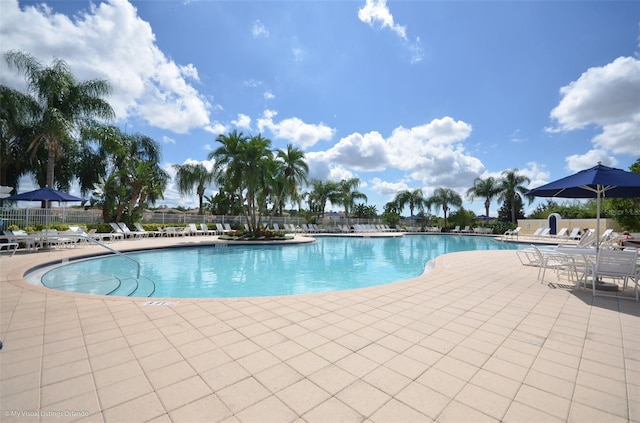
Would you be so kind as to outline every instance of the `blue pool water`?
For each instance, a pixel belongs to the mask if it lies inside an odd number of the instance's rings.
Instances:
[[[172,248],[126,254],[141,264],[139,279],[135,263],[122,257],[112,256],[73,262],[46,272],[40,278],[42,284],[51,288],[84,293],[163,298],[217,298],[271,296],[337,291],[378,285],[412,278],[422,274],[428,261],[448,252],[478,250],[517,249],[517,245],[498,242],[491,238],[468,236],[426,235],[413,235],[393,238],[318,237],[315,243],[291,245],[231,246],[226,247],[212,246]]]

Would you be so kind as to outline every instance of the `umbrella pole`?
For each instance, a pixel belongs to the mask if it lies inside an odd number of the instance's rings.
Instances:
[[[600,186],[597,186],[597,195],[596,199],[597,203],[597,210],[596,231],[596,248],[597,252],[599,252],[600,242],[600,226],[601,204],[601,191]]]

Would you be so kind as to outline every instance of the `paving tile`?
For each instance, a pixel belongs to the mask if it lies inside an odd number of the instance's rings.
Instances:
[[[91,369],[89,364],[89,360],[85,358],[56,366],[47,368],[42,370],[41,379],[39,382],[43,385],[47,385],[68,379],[74,377],[90,373]]]
[[[274,393],[279,391],[303,379],[303,376],[298,372],[285,363],[281,363],[276,365],[255,374],[254,377],[268,389]]]
[[[356,381],[335,395],[336,398],[347,404],[359,413],[365,416],[369,416],[390,400],[391,396],[370,384],[363,381]]]
[[[593,408],[583,404],[577,403],[573,403],[567,421],[573,423],[582,423],[589,422],[598,423],[602,422],[613,423],[623,423],[630,421],[626,418],[622,417],[602,411],[596,408]]]
[[[576,402],[603,411],[603,412],[625,418],[628,418],[628,404],[626,398],[623,398],[577,384],[573,399]]]
[[[154,391],[166,410],[170,411],[183,406],[186,404],[207,396],[213,393],[212,389],[198,376],[194,376]]]
[[[106,421],[120,422],[147,421],[156,418],[165,414],[165,410],[155,394],[149,393],[138,398],[132,400],[104,410],[103,414]]]
[[[296,422],[321,423],[332,422],[357,423],[365,421],[365,417],[361,415],[352,408],[335,398],[330,398],[302,416],[302,419],[296,421]],[[398,413],[394,415],[401,417]],[[403,420],[407,422],[410,420]]]
[[[286,361],[287,364],[305,377],[331,364],[330,362],[319,356],[313,352],[308,351]]]
[[[249,377],[217,391],[216,394],[221,400],[234,414],[249,407],[272,395],[267,389],[253,377]]]
[[[411,379],[384,366],[381,366],[376,368],[366,375],[361,379],[372,385],[389,395],[393,396],[395,395],[411,383]]]
[[[265,399],[241,411],[234,416],[242,422],[271,423],[278,423],[293,422],[298,416],[275,396],[270,396]]]
[[[200,423],[221,422],[232,416],[232,412],[228,408],[216,395],[211,394],[189,403],[179,408],[173,410],[169,412],[170,421],[175,422],[185,422]]]
[[[338,361],[335,364],[350,373],[358,377],[362,377],[378,366],[375,362],[361,355],[355,353],[349,355]]]
[[[93,378],[91,374],[83,375],[68,379],[42,387],[41,392],[41,403],[42,407],[88,393],[96,390]],[[4,381],[3,383],[3,391],[4,389]],[[100,398],[102,399],[102,394]]]
[[[505,414],[511,402],[511,399],[495,393],[488,389],[472,384],[468,384],[456,395],[455,400],[483,413],[497,420],[501,420]]]
[[[230,362],[226,363],[204,372],[198,373],[202,378],[213,391],[217,391],[246,378],[250,376],[250,373],[237,363],[231,360]]]
[[[565,419],[567,418],[571,404],[571,400],[566,398],[561,397],[550,392],[544,391],[528,385],[523,385],[522,387],[516,395],[514,401],[524,404],[554,416],[558,418]]]
[[[532,369],[527,375],[524,381],[525,384],[567,399],[571,399],[573,395],[575,387],[575,384],[549,374],[540,372]]]
[[[302,415],[321,404],[331,397],[331,395],[307,379],[303,379],[290,385],[276,393],[277,397],[297,414]]]
[[[89,360],[91,367],[94,372],[128,362],[136,359],[132,351],[127,348],[123,348],[112,351],[103,354],[97,355],[89,353]]]
[[[56,420],[64,418],[70,421],[92,421],[91,419],[87,419],[88,416],[92,416],[100,413],[101,409],[96,391],[93,391],[67,399],[57,403],[51,404],[45,407],[44,410],[53,411],[62,411],[69,412],[69,416],[53,416]],[[43,422],[46,419],[42,419]]]
[[[157,390],[189,378],[196,375],[196,373],[192,367],[185,361],[180,361],[149,372],[145,373],[152,386]]]
[[[334,395],[358,379],[356,376],[346,371],[335,365],[331,364],[325,367],[308,376],[308,379],[330,394]],[[384,379],[384,382],[388,382],[388,379]],[[380,385],[375,385],[381,389]],[[367,375],[367,376],[371,375],[373,372]]]
[[[370,417],[369,421],[376,423],[407,422],[427,422],[432,421],[432,418],[426,416],[415,409],[395,399],[392,399],[385,404]]]
[[[455,401],[451,401],[438,417],[437,420],[440,423],[458,423],[463,422],[486,423],[501,422],[501,420],[487,415],[465,404]]]
[[[141,375],[119,382],[101,388],[99,397],[102,408],[105,409],[113,407],[127,402],[143,396],[154,391],[144,375]]]
[[[435,419],[444,409],[449,403],[451,399],[444,395],[417,382],[412,382],[395,396],[395,398],[418,412],[427,416],[431,419]]]

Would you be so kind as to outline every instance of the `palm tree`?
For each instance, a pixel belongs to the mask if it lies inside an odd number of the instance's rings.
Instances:
[[[199,215],[203,215],[203,198],[208,184],[212,183],[215,179],[215,173],[209,170],[201,163],[195,164],[183,164],[185,165],[174,164],[173,167],[176,171],[176,177],[179,193],[188,195],[192,194],[194,185],[197,185],[196,190],[199,200]]]
[[[338,186],[335,182],[329,181],[325,182],[315,179],[311,181],[312,190],[307,196],[310,211],[317,213],[319,217],[324,217],[327,201],[336,193]]]
[[[28,145],[33,137],[32,126],[38,112],[38,105],[31,97],[16,90],[0,85],[0,185],[17,188],[20,177],[28,172],[30,162],[26,160],[27,156]]]
[[[242,181],[242,171],[239,159],[242,146],[247,142],[248,137],[234,129],[229,135],[220,134],[215,141],[221,145],[207,155],[207,159],[215,161],[213,170],[216,176],[216,181],[218,185],[227,187],[229,191],[236,192],[239,197],[240,204],[243,204]]]
[[[520,174],[518,174],[518,169],[509,169],[502,172],[503,177],[498,183],[499,191],[498,200],[504,202],[509,201],[511,205],[511,223],[516,223],[516,200],[525,196],[528,198],[530,204],[534,198],[525,195],[528,191],[528,189],[521,185],[526,182],[527,184],[531,182],[528,177]]]
[[[352,210],[355,204],[355,200],[362,199],[366,202],[368,200],[365,194],[357,190],[357,188],[361,182],[359,178],[352,178],[347,180],[343,180],[337,185],[337,189],[329,198],[332,204],[343,205],[345,210],[345,217],[348,221],[350,210]]]
[[[419,188],[412,191],[407,190],[399,192],[396,196],[394,200],[398,206],[398,210],[401,211],[407,203],[409,205],[411,217],[414,215],[414,210],[416,207],[420,210],[423,210],[426,200],[423,195],[423,191]]]
[[[489,217],[489,211],[491,202],[500,192],[499,183],[492,177],[488,177],[487,179],[483,179],[478,176],[474,181],[473,187],[469,188],[467,192],[467,195],[470,200],[473,201],[475,197],[481,197],[485,198],[484,207],[485,205],[485,216]]]
[[[444,213],[444,227],[447,228],[447,213],[449,209],[449,205],[460,207],[462,206],[462,198],[456,192],[449,188],[438,188],[434,191],[433,195],[426,200],[426,206],[430,209],[432,205],[439,207],[441,207]]]
[[[219,135],[216,140],[222,145],[209,154],[207,158],[215,160],[214,170],[217,182],[237,194],[241,204],[247,204],[244,213],[251,231],[255,231],[259,228],[260,220],[260,211],[264,209],[264,205],[261,200],[265,200],[269,195],[271,183],[274,157],[270,149],[271,141],[259,135],[249,138],[234,130],[228,135]]]
[[[105,80],[76,81],[67,63],[58,59],[54,60],[51,66],[45,67],[34,57],[23,52],[11,50],[3,55],[9,67],[25,75],[28,90],[40,107],[35,126],[35,135],[29,146],[29,150],[35,155],[40,145],[44,145],[47,152],[46,179],[46,186],[53,188],[55,183],[54,171],[57,159],[64,154],[63,147],[66,143],[73,143],[73,136],[80,132],[81,128],[94,119],[113,119],[115,114],[108,102],[103,99],[111,90],[109,83]]]
[[[278,150],[276,157],[281,166],[279,177],[283,179],[284,184],[276,202],[281,214],[283,204],[285,201],[285,190],[287,190],[289,199],[295,200],[298,196],[297,192],[299,186],[308,182],[307,177],[309,170],[307,163],[304,161],[305,153],[291,144],[287,144],[287,150]]]

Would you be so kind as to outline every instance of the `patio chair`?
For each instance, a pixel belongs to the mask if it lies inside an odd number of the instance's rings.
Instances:
[[[455,226],[455,228],[450,231],[454,233],[459,233],[460,231],[460,226]]]
[[[593,296],[606,296],[608,295],[596,294],[597,281],[603,278],[621,279],[623,284],[623,290],[626,289],[629,280],[633,280],[634,286],[635,301],[639,301],[638,285],[640,277],[640,271],[638,268],[638,250],[622,250],[624,251],[602,249],[598,252],[596,262],[593,269],[593,281],[592,286]]]
[[[551,249],[547,250],[541,249],[534,245],[530,245],[537,256],[539,265],[538,280],[542,283],[544,283],[545,274],[547,269],[555,270],[558,280],[563,272],[566,272],[571,280],[578,280],[577,274],[577,270],[574,258],[570,255],[561,253]]]

